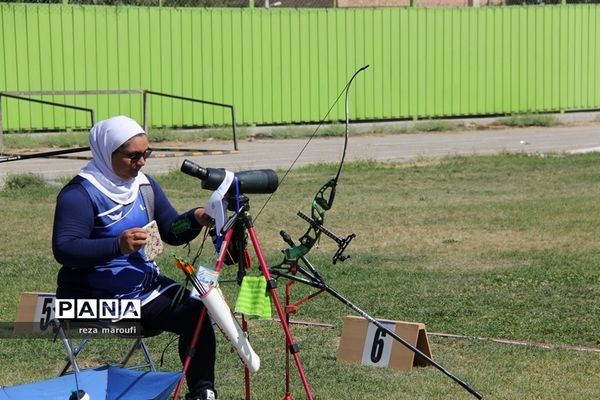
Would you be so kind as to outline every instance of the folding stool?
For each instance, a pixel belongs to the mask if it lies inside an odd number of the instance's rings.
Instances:
[[[156,371],[156,367],[144,339],[160,334],[163,331],[153,331],[143,330],[140,334],[135,337],[129,337],[133,343],[119,364],[113,364],[121,368],[136,369],[146,369],[150,371]],[[54,318],[51,323],[55,334],[59,337],[62,342],[66,352],[66,362],[59,375],[60,376],[65,375],[71,367],[76,373],[81,371],[77,358],[82,351],[94,336],[98,336],[98,333],[86,333],[74,348],[67,336],[66,331],[69,321],[60,321]],[[128,366],[126,365],[137,350],[141,350],[144,357],[144,363],[136,365]],[[86,326],[95,327],[101,331],[104,328],[111,328],[114,324],[103,321],[94,321],[86,324]],[[115,335],[118,337],[125,337],[120,335]]]

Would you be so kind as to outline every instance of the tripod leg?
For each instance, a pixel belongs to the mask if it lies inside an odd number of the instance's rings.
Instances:
[[[189,352],[185,360],[182,371],[182,376],[179,381],[175,391],[173,399],[178,400],[183,384],[185,380],[185,376],[191,362],[192,356],[198,343],[200,331],[204,322],[207,312],[204,307],[200,313],[198,322],[195,329],[193,338],[190,347]],[[225,251],[222,251],[218,258],[216,268],[219,273],[222,268],[225,255]],[[224,238],[223,249],[227,248],[231,239],[232,231],[228,231]]]
[[[291,396],[290,375],[290,355],[287,350],[287,346],[286,344],[285,359],[285,391],[284,400],[293,400],[293,397]],[[294,282],[292,280],[288,280],[286,284],[285,297],[285,306],[286,322],[289,327],[290,319],[290,314],[288,309],[291,299],[291,287]]]
[[[290,329],[280,303],[276,290],[276,281],[271,276],[269,268],[259,243],[253,226],[248,226],[248,232],[254,249],[257,256],[261,271],[267,281],[267,286],[274,304],[287,340],[288,350],[293,356],[298,372],[306,393],[307,399],[312,400],[313,396],[307,379],[298,353],[299,349],[298,345],[294,342]]]
[[[174,395],[174,400],[178,400],[181,389],[182,389],[186,374],[192,359],[193,353],[197,345],[198,340],[200,332],[206,316],[206,308],[203,308],[200,313],[199,320],[196,326],[191,344],[182,369],[182,375],[179,381],[176,389]]]
[[[251,388],[250,371],[247,365],[244,369],[245,391],[245,398],[246,400],[250,400],[251,398]],[[248,334],[248,325],[247,321],[242,314],[242,330],[246,333],[244,334]]]

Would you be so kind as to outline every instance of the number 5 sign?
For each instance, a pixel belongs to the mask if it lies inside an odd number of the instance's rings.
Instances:
[[[378,327],[361,317],[346,316],[341,339],[337,354],[338,361],[345,361],[380,367],[388,367],[401,370],[409,370],[415,365],[426,365],[417,361],[414,353],[392,337],[385,330]],[[400,321],[378,320],[383,326],[398,335],[430,357],[431,352],[424,324]]]
[[[44,293],[22,292],[16,318],[14,332],[17,333],[42,332],[46,331],[49,327],[49,323],[54,318],[54,314],[53,305],[54,307],[55,294],[51,293]]]

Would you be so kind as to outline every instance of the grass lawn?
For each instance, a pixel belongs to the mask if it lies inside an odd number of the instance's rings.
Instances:
[[[507,154],[496,156],[455,157],[408,164],[353,163],[345,166],[333,209],[327,215],[326,225],[339,235],[357,234],[348,251],[352,258],[332,266],[333,243],[326,238],[308,255],[329,284],[374,317],[425,323],[428,331],[553,345],[549,348],[502,344],[488,340],[430,336],[433,356],[438,362],[490,399],[600,399],[600,351],[574,351],[570,347],[600,348],[600,201],[600,154],[532,156]],[[344,317],[353,312],[329,295],[322,294],[300,307],[293,319],[328,323],[334,327],[292,326],[292,331],[301,347],[300,354],[316,399],[466,399],[472,396],[433,367],[416,368],[407,372],[342,363],[335,360]],[[0,191],[0,280],[0,322],[14,322],[20,292],[27,291],[54,291],[57,267],[50,250],[53,209],[58,187],[22,184]],[[335,171],[337,165],[317,165],[293,171],[256,221],[256,230],[270,264],[281,262],[282,241],[278,233],[283,228],[297,239],[307,227],[295,214],[299,208],[308,213],[312,196]],[[0,386],[50,377],[57,373],[64,357],[61,344],[48,339],[0,339]],[[255,399],[283,398],[284,335],[275,321],[250,321],[250,333],[253,346],[262,359],[262,368],[251,380]],[[244,399],[243,368],[222,335],[218,333],[217,383],[221,399]],[[175,206],[181,210],[206,203],[210,193],[200,190],[197,181],[178,172],[157,177]],[[117,348],[126,346],[122,339],[97,340],[82,359],[88,366],[114,361]],[[181,280],[183,275],[175,269],[171,252],[186,256],[184,248],[168,248],[159,260],[163,273]],[[148,340],[156,359],[174,336],[165,334]],[[179,369],[175,344],[165,350],[163,369]],[[296,373],[292,369],[294,398],[305,398]],[[258,212],[266,197],[262,195],[251,196],[251,211]],[[238,288],[230,283],[222,288],[233,304]],[[295,298],[312,292],[309,287],[294,285]],[[235,267],[225,268],[224,278],[235,277]],[[209,265],[212,257],[206,248],[201,261]],[[195,252],[200,243],[193,242],[190,249]],[[277,291],[283,295],[284,280]]]

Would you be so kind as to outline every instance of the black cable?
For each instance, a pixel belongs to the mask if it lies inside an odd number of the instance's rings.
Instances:
[[[164,348],[161,354],[160,362],[159,367],[162,368],[164,363],[164,358],[166,351],[171,344],[177,339],[178,339],[178,336],[174,336],[172,340],[168,342],[166,346]]]

